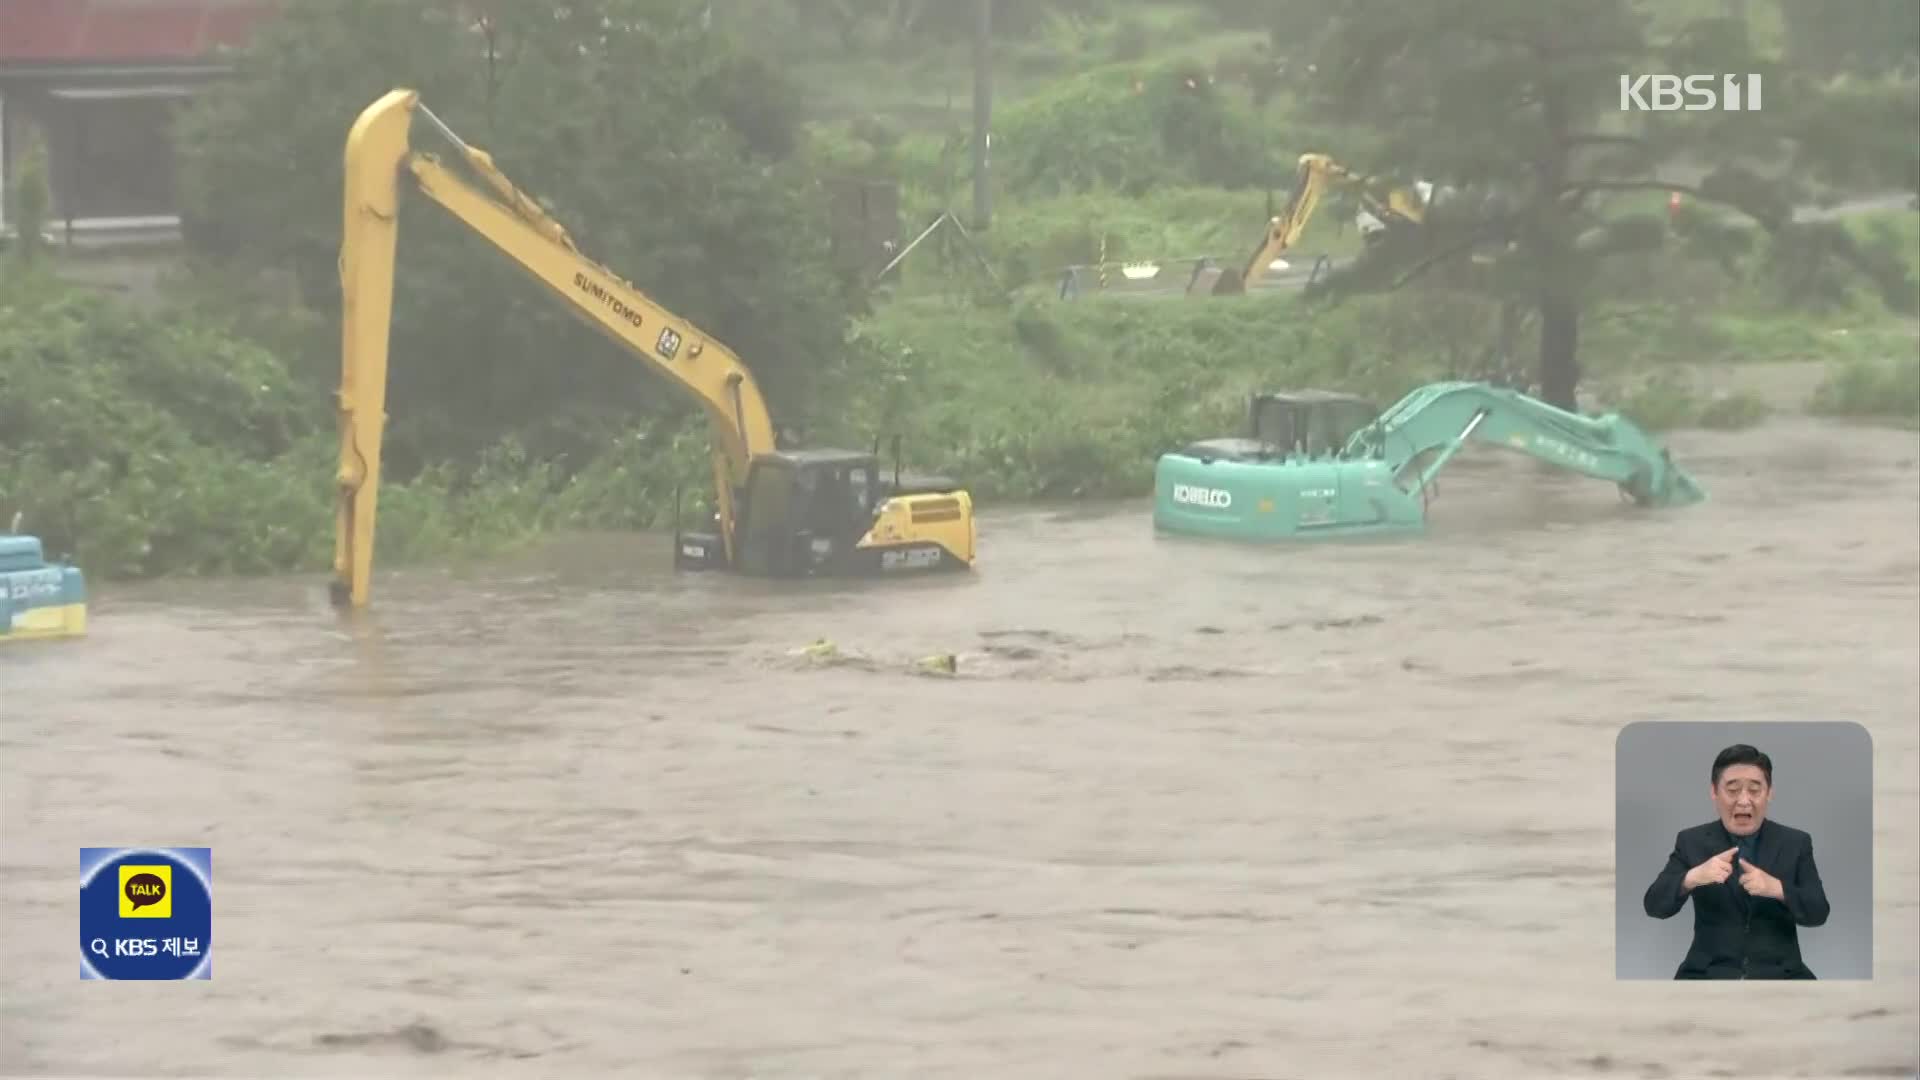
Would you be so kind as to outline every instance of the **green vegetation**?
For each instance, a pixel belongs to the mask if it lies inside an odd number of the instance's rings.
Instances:
[[[327,541],[326,460],[311,439],[312,404],[293,393],[285,368],[271,354],[213,329],[170,318],[155,322],[97,297],[12,273],[0,303],[0,481],[0,510],[16,513],[55,550],[73,550],[104,575],[133,575],[185,570],[261,571],[308,562],[308,553]]]
[[[1156,455],[1192,437],[1240,430],[1247,396],[1253,390],[1312,386],[1350,389],[1387,404],[1415,386],[1437,378],[1511,377],[1512,368],[1491,348],[1499,321],[1497,304],[1438,290],[1362,297],[1328,310],[1257,295],[1192,302],[1091,298],[1066,305],[1027,300],[1007,311],[924,299],[895,304],[861,326],[864,365],[846,375],[848,416],[873,418],[880,430],[907,432],[910,455],[969,482],[984,499],[1135,495],[1147,489]],[[1698,317],[1685,307],[1602,311],[1587,346],[1597,407],[1620,410],[1651,429],[1748,427],[1773,411],[1754,391],[1705,389],[1694,370],[1812,361],[1845,369],[1891,355],[1913,355],[1919,340],[1910,325],[1881,318],[1861,327],[1819,322],[1749,302],[1744,313]],[[836,431],[848,442],[865,443],[857,430]]]
[[[396,86],[415,88],[441,119],[492,154],[516,183],[543,199],[588,253],[684,316],[725,331],[728,342],[753,361],[761,387],[784,413],[804,409],[816,360],[842,349],[847,318],[862,302],[854,283],[834,267],[812,177],[802,156],[798,95],[779,72],[700,27],[701,4],[688,0],[600,0],[567,6],[562,17],[540,5],[500,5],[483,36],[449,22],[448,6],[403,0],[288,5],[240,60],[240,77],[209,92],[181,122],[183,184],[195,250],[225,265],[289,273],[299,285],[298,301],[331,321],[337,310],[342,144],[359,111]],[[524,273],[422,199],[407,199],[397,271],[390,412],[398,419],[387,451],[406,472],[449,457],[470,462],[501,432],[515,432],[536,457],[580,459],[599,451],[599,433],[662,420],[660,386],[634,377],[632,361],[526,281]],[[444,157],[454,151],[424,123],[417,123],[415,143]],[[337,353],[315,355],[320,381],[336,378]]]
[[[1477,290],[1523,305],[1540,319],[1535,378],[1546,401],[1574,409],[1581,375],[1580,322],[1609,295],[1615,264],[1675,246],[1725,257],[1753,244],[1755,228],[1764,229],[1774,268],[1804,278],[1793,291],[1834,300],[1822,272],[1840,262],[1904,301],[1912,280],[1835,224],[1795,222],[1791,211],[1810,194],[1809,178],[1847,184],[1913,185],[1920,177],[1920,153],[1904,133],[1920,122],[1920,99],[1906,82],[1822,83],[1813,71],[1792,67],[1745,23],[1713,9],[1648,17],[1664,5],[1623,0],[1481,0],[1470,5],[1408,5],[1391,0],[1352,0],[1315,16],[1307,5],[1286,5],[1302,32],[1290,43],[1294,55],[1329,73],[1303,89],[1316,114],[1381,133],[1383,159],[1445,177],[1472,177],[1472,190],[1434,207],[1422,229],[1399,232],[1377,257],[1361,261],[1346,278],[1371,289],[1414,272],[1451,274]],[[1770,72],[1773,86],[1787,85],[1786,104],[1763,111],[1622,112],[1617,81],[1622,70]],[[1684,192],[1697,206],[1674,227],[1631,201],[1647,192]],[[1704,177],[1690,184],[1672,178],[1676,172],[1701,165]]]
[[[1856,358],[1838,366],[1817,389],[1811,406],[1815,414],[1896,422],[1911,427],[1920,427],[1920,356],[1910,352],[1904,356],[1874,359]]]
[[[1744,390],[1716,393],[1703,393],[1695,379],[1679,370],[1669,369],[1656,372],[1632,385],[1607,402],[1608,408],[1629,417],[1648,431],[1660,432],[1689,427],[1711,429],[1742,429],[1764,421],[1772,411],[1765,399],[1753,392]]]
[[[39,260],[44,244],[43,233],[48,219],[51,200],[46,149],[37,132],[30,131],[16,173],[8,184],[6,214],[19,238],[11,255],[18,271],[32,271]]]
[[[61,258],[10,261],[0,282],[0,508],[102,577],[322,569],[332,557],[340,143],[355,113],[392,85],[409,85],[562,219],[590,254],[723,337],[762,375],[780,419],[800,421],[812,442],[864,447],[897,432],[909,465],[957,476],[984,502],[1143,494],[1158,454],[1191,438],[1239,430],[1250,391],[1312,385],[1365,392],[1383,403],[1434,377],[1485,377],[1539,384],[1540,283],[1566,284],[1578,300],[1578,376],[1592,408],[1620,409],[1650,428],[1749,426],[1779,407],[1700,371],[1813,361],[1833,371],[1807,408],[1826,415],[1920,424],[1920,212],[1894,210],[1776,231],[1697,199],[1669,226],[1662,189],[1592,193],[1566,222],[1576,246],[1494,263],[1443,262],[1398,291],[1374,291],[1385,271],[1421,250],[1387,250],[1325,292],[1198,298],[1055,297],[1061,268],[1155,260],[1180,286],[1193,256],[1244,259],[1303,150],[1414,177],[1451,160],[1374,108],[1330,109],[1302,71],[1374,5],[1039,2],[998,6],[993,227],[975,234],[994,278],[944,229],[878,288],[835,257],[820,181],[846,175],[899,181],[905,240],[947,208],[969,221],[968,5],[902,0],[743,0],[710,6],[690,0],[585,0],[552,20],[504,4],[478,45],[415,0],[300,5],[248,54],[240,78],[190,111],[181,130],[194,260],[157,317],[46,279]],[[707,478],[704,423],[661,383],[579,324],[482,243],[414,199],[404,207],[386,474],[380,501],[380,563],[497,549],[549,529],[663,527],[677,486],[697,513]],[[1361,255],[1350,198],[1325,199],[1295,254]],[[1459,136],[1498,180],[1527,165],[1471,118]],[[1795,22],[1770,14],[1759,47],[1792,42]],[[1888,163],[1850,141],[1843,159],[1880,178]],[[1863,48],[1857,33],[1819,44],[1823,64]],[[1394,74],[1403,90],[1446,75],[1413,65]],[[1702,14],[1673,4],[1655,33]],[[645,25],[646,34],[603,33],[602,19]],[[952,111],[910,86],[952,88]]]
[[[1595,313],[1586,348],[1615,370],[1650,370],[1674,362],[1722,364],[1761,364],[1818,361],[1841,363],[1912,354],[1916,346],[1916,330],[1912,322],[1862,308],[1819,316],[1765,308],[1751,299],[1743,305],[1703,311],[1683,304],[1607,308]]]
[[[1096,298],[1065,306],[1028,301],[1008,312],[899,303],[864,328],[884,376],[862,381],[871,391],[851,413],[879,416],[926,445],[919,451],[990,499],[1133,495],[1148,489],[1156,455],[1194,437],[1240,430],[1250,391],[1290,386],[1340,386],[1373,395],[1385,404],[1424,380],[1462,371],[1481,359],[1477,351],[1489,313],[1435,297],[1390,304],[1371,299],[1324,314],[1258,295],[1190,303]]]
[[[153,316],[42,277],[12,273],[0,281],[0,473],[0,505],[56,551],[70,552],[92,572],[110,578],[178,573],[248,573],[325,567],[330,561],[336,438],[321,395],[300,384],[282,360],[229,323],[210,322],[202,313]],[[513,436],[491,446],[466,467],[440,462],[381,490],[380,540],[382,560],[399,561],[454,552],[495,550],[550,528],[648,528],[670,507],[674,484],[696,484],[706,464],[699,429],[689,429],[658,448],[636,435],[616,436],[588,467],[572,472],[531,457]]]

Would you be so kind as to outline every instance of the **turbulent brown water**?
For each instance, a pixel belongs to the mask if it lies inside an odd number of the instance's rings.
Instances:
[[[985,513],[977,575],[915,582],[794,586],[670,573],[659,537],[581,538],[502,565],[382,575],[366,618],[341,622],[313,578],[102,589],[89,638],[0,652],[1,989],[6,1070],[69,1075],[1235,1077],[1912,1076],[1920,1018],[1920,480],[1915,436],[1793,425],[1672,440],[1713,500],[1654,514],[1619,504],[1611,487],[1482,452],[1449,471],[1425,539],[1260,550],[1153,537],[1146,505]],[[1874,980],[1787,986],[1614,982],[1613,746],[1630,720],[1857,719],[1875,744]],[[76,848],[139,843],[213,846],[218,950],[210,984],[85,984],[77,977]],[[929,674],[915,660],[951,651],[956,674]],[[838,656],[795,655],[825,637]]]

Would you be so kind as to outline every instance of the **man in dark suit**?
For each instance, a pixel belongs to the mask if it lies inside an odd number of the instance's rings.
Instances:
[[[1829,916],[1829,905],[1815,865],[1810,834],[1765,819],[1774,773],[1769,756],[1744,743],[1723,749],[1712,764],[1711,796],[1719,817],[1716,821],[1679,831],[1666,865],[1644,896],[1646,914],[1663,920],[1679,912],[1690,896],[1694,911],[1693,941],[1674,978],[1679,979],[1815,979],[1799,951],[1797,927],[1821,927]]]

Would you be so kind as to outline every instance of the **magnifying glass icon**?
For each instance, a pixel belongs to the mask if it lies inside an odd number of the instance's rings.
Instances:
[[[102,938],[96,937],[90,941],[90,950],[96,955],[102,958],[109,958],[105,940]]]

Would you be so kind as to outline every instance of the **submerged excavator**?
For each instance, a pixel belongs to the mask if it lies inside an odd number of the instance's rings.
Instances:
[[[1310,152],[1299,157],[1295,184],[1283,211],[1270,217],[1264,236],[1236,277],[1232,272],[1220,274],[1211,285],[1214,296],[1241,293],[1255,284],[1281,256],[1297,242],[1327,189],[1334,184],[1356,188],[1364,212],[1360,215],[1362,238],[1369,243],[1376,242],[1390,231],[1423,223],[1432,186],[1423,182],[1412,189],[1389,186],[1376,178],[1355,172],[1324,154]]]
[[[1562,410],[1516,391],[1486,383],[1451,381],[1420,386],[1384,412],[1358,395],[1315,390],[1256,394],[1250,399],[1247,436],[1201,440],[1160,458],[1156,465],[1154,523],[1162,531],[1254,541],[1422,531],[1436,476],[1470,440],[1497,446],[1618,485],[1623,497],[1646,507],[1682,506],[1705,500],[1705,493],[1642,428],[1616,413],[1590,417]]]
[[[774,424],[751,372],[727,346],[582,253],[566,230],[500,171],[486,152],[466,143],[420,102],[418,92],[397,88],[366,108],[350,129],[345,148],[345,215],[341,262],[343,297],[342,381],[338,397],[340,440],[332,601],[338,606],[364,607],[369,595],[383,428],[400,188],[404,182],[483,238],[628,354],[701,404],[709,420],[715,501],[713,533],[675,533],[674,566],[683,569],[727,569],[758,576],[862,575],[972,567],[976,536],[971,493],[944,479],[886,475],[875,452],[777,447]],[[416,115],[446,139],[485,191],[430,154],[412,149],[409,134]]]

